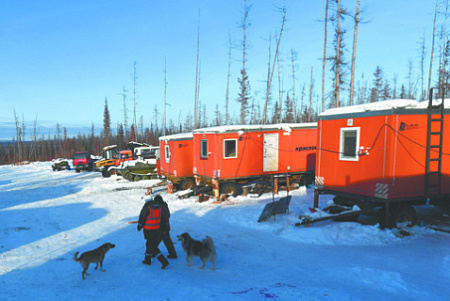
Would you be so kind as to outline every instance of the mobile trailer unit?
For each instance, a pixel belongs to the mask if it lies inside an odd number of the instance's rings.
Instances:
[[[291,177],[292,182],[301,181],[303,177],[313,180],[314,176],[317,136],[317,123],[300,123],[298,124],[245,125],[221,126],[194,130],[193,137],[193,150],[194,174],[208,184],[215,180],[220,187],[220,192],[236,195],[242,185],[261,179],[269,179],[275,175],[285,175]]]
[[[195,186],[193,170],[193,133],[185,133],[183,134],[178,134],[159,137],[160,145],[160,174],[165,177],[170,181],[178,188],[182,190],[191,189]]]
[[[379,210],[380,226],[397,227],[414,225],[417,218],[413,206],[423,204],[450,205],[450,153],[449,120],[450,106],[445,107],[442,105],[432,106],[437,102],[427,101],[419,103],[413,100],[394,100],[350,107],[332,109],[320,114],[318,124],[318,143],[316,169],[316,185],[314,207],[318,207],[320,194],[328,194],[335,195],[335,204],[352,206],[358,204],[363,210]]]

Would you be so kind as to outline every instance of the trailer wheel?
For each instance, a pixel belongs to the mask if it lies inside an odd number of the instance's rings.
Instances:
[[[146,175],[142,177],[142,180],[148,180],[151,178],[147,175]]]
[[[135,182],[139,182],[141,180],[141,176],[137,175],[135,177],[134,175],[134,180]]]
[[[417,221],[417,217],[416,213],[414,209],[411,205],[401,205],[396,208],[391,215],[390,224],[391,227],[395,228],[402,229],[416,225]]]
[[[221,185],[220,192],[229,195],[234,196],[234,197],[238,195],[237,187],[236,183],[232,182],[228,182]]]
[[[187,180],[182,181],[180,185],[180,190],[183,190],[194,189],[195,185],[194,180],[192,179],[185,179]]]
[[[111,176],[111,173],[107,170],[103,170],[102,172],[102,176],[105,178],[107,178]]]

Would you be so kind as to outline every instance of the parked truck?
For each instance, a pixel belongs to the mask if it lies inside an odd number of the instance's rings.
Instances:
[[[97,160],[90,152],[86,151],[81,151],[83,152],[76,152],[73,156],[73,166],[76,171],[76,172],[80,172],[80,170],[84,170],[91,171],[94,169],[94,165]]]

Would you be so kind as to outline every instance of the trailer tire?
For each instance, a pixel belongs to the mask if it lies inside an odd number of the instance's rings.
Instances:
[[[134,176],[134,181],[137,182],[139,182],[141,180],[141,176],[137,175]]]
[[[180,185],[179,184],[180,190],[186,190],[191,189],[193,190],[195,186],[194,180],[192,179],[187,179],[183,181],[182,181]]]
[[[102,176],[105,178],[109,178],[111,175],[111,173],[107,170],[103,170],[102,172]]]
[[[233,182],[228,182],[221,185],[220,190],[221,195],[222,193],[235,197],[238,195],[238,191],[237,184]]]
[[[417,222],[417,215],[414,209],[411,205],[399,205],[392,213],[390,219],[390,226],[393,228],[404,229],[409,227],[413,227]]]

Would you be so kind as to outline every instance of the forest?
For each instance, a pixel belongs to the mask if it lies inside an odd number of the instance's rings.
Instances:
[[[364,11],[360,11],[360,0],[353,0],[355,7],[350,9],[344,7],[341,0],[323,0],[325,9],[323,20],[324,27],[321,84],[314,84],[311,71],[311,82],[301,84],[301,89],[296,92],[295,71],[296,51],[290,50],[289,70],[293,88],[286,92],[280,82],[279,46],[283,41],[283,34],[287,13],[285,8],[279,8],[280,26],[276,34],[275,50],[269,49],[269,53],[265,96],[257,96],[252,95],[250,81],[246,68],[247,54],[247,32],[251,16],[247,0],[243,0],[243,8],[239,26],[242,30],[240,75],[237,79],[240,91],[229,91],[230,72],[228,67],[226,96],[222,106],[216,105],[214,109],[208,108],[206,103],[200,103],[199,55],[197,50],[197,67],[195,71],[195,97],[193,103],[194,115],[188,114],[184,122],[176,124],[173,120],[166,121],[166,99],[161,105],[164,109],[160,111],[156,104],[152,117],[153,122],[149,126],[144,125],[142,115],[138,123],[135,98],[131,118],[127,115],[127,96],[124,89],[123,96],[124,116],[123,121],[112,127],[107,97],[103,113],[103,127],[100,131],[92,124],[90,133],[79,132],[77,136],[69,136],[66,128],[57,122],[54,135],[39,133],[38,119],[34,120],[32,128],[27,127],[14,110],[15,136],[8,142],[0,142],[0,164],[15,164],[26,161],[48,161],[58,158],[70,158],[76,151],[88,151],[99,156],[104,146],[116,144],[120,149],[124,149],[129,140],[158,146],[160,136],[193,131],[198,128],[235,124],[260,124],[313,122],[317,120],[320,113],[329,108],[354,105],[393,99],[414,99],[418,101],[426,100],[431,87],[438,87],[435,97],[439,97],[448,89],[449,75],[450,41],[447,33],[448,1],[436,0],[432,28],[426,39],[424,35],[418,43],[417,62],[408,61],[408,73],[389,78],[385,75],[381,64],[377,66],[370,78],[355,79],[355,71],[357,52],[358,28],[365,25]],[[239,106],[239,116],[230,116],[230,106]],[[133,95],[136,95],[136,61],[133,72]],[[278,80],[278,91],[272,91],[273,82]],[[413,66],[419,66],[419,75],[413,74]],[[347,28],[351,26],[352,32],[343,29],[343,22],[347,22]],[[352,39],[351,47],[344,43],[344,36],[346,41]],[[426,52],[430,55],[430,60],[425,62]],[[160,125],[156,120],[162,117],[164,121]],[[344,53],[351,53],[349,60]],[[327,40],[329,35],[333,37],[331,42]],[[424,40],[432,42],[427,46]],[[320,92],[313,92],[319,86]],[[437,68],[437,74],[431,74]],[[326,78],[330,84],[325,85]]]

